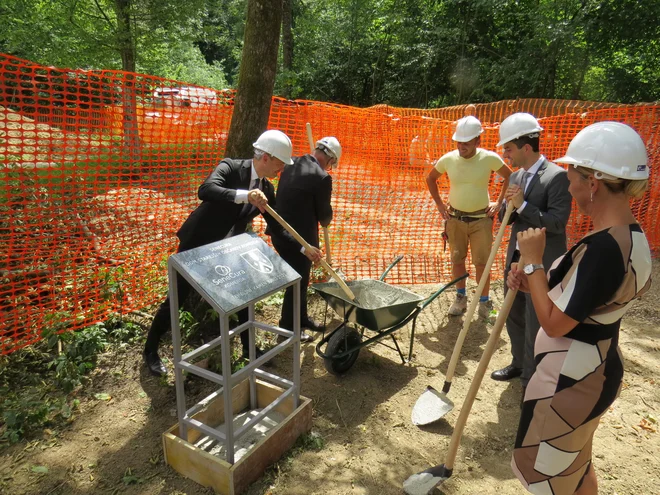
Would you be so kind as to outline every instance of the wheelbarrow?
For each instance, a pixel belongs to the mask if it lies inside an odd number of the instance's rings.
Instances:
[[[378,343],[397,351],[404,364],[412,358],[416,320],[420,312],[448,288],[467,277],[467,273],[443,286],[426,299],[404,288],[392,286],[383,281],[387,274],[404,256],[398,256],[383,273],[378,280],[368,279],[346,283],[356,296],[352,302],[336,282],[316,283],[311,286],[343,320],[342,324],[328,334],[324,332],[323,337],[316,346],[316,353],[323,358],[326,369],[333,374],[343,374],[353,366],[361,349],[373,343]],[[412,321],[412,327],[408,355],[406,359],[394,335],[396,331],[405,326]],[[392,338],[395,347],[378,341],[388,336]],[[365,340],[365,331],[376,333]],[[348,324],[353,323],[359,330]],[[321,348],[327,344],[325,351]]]

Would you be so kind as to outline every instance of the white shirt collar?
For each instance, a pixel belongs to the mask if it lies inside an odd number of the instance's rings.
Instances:
[[[540,155],[539,160],[538,158],[537,162],[528,169],[527,172],[533,175],[537,172],[545,160],[545,157],[542,155]]]
[[[255,180],[260,179],[257,173],[253,163],[251,165],[251,179],[250,184],[252,184]]]

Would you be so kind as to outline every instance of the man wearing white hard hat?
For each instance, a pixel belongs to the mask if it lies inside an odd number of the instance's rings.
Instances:
[[[252,160],[224,158],[199,188],[198,197],[202,202],[189,216],[177,233],[180,242],[178,252],[191,249],[243,233],[254,217],[261,213],[266,221],[271,232],[277,235],[281,242],[290,244],[293,249],[301,249],[300,244],[273,218],[264,210],[265,204],[275,205],[274,187],[266,178],[274,178],[287,166],[292,165],[292,144],[287,135],[277,130],[268,130],[261,134],[253,145],[254,151]],[[144,354],[145,363],[152,374],[159,376],[168,373],[158,355],[158,348],[161,338],[171,328],[169,295],[155,314],[145,345]],[[177,283],[179,301],[183,302],[191,291],[191,286],[178,276]],[[315,247],[309,252],[304,253],[312,262],[321,258],[321,252]],[[248,332],[242,332],[243,355],[247,358]],[[245,315],[239,315],[239,319],[245,319]],[[257,348],[257,358],[261,354]]]
[[[278,181],[276,211],[312,246],[319,247],[319,223],[326,228],[334,218],[331,203],[332,189],[332,176],[327,172],[337,167],[342,153],[342,148],[336,137],[328,136],[317,141],[315,149],[311,154],[306,154],[295,159],[293,165],[284,169]],[[307,293],[312,262],[288,242],[282,242],[277,235],[271,235],[273,244],[280,255],[301,277],[300,288],[300,327],[318,332],[323,330],[322,326],[309,317],[307,309]],[[293,287],[289,287],[285,293],[279,326],[286,329],[293,330]],[[307,342],[313,340],[311,335],[301,332],[301,342]]]
[[[446,223],[446,231],[450,248],[453,278],[457,278],[467,273],[465,262],[469,247],[474,265],[478,282],[482,276],[490,277],[489,273],[483,274],[489,256],[493,240],[492,231],[494,215],[499,211],[508,182],[511,170],[496,153],[479,148],[480,136],[483,131],[480,120],[473,116],[467,116],[457,121],[456,130],[452,138],[456,143],[457,149],[442,156],[431,169],[426,178],[428,188],[442,218]],[[455,300],[449,310],[449,316],[459,316],[467,310],[466,284],[464,279],[457,283],[457,292]],[[491,204],[488,189],[491,172],[495,172],[505,180],[499,198]],[[489,280],[485,286],[479,302],[479,314],[483,317],[487,317],[493,307],[489,297]],[[440,196],[436,182],[444,172],[448,176],[450,185],[449,198],[447,205]]]
[[[517,262],[520,256],[516,240],[517,233],[530,228],[546,228],[546,243],[542,264],[538,268],[547,271],[554,260],[566,251],[566,226],[570,215],[572,202],[568,189],[568,180],[565,169],[547,160],[540,152],[540,134],[543,130],[535,117],[528,113],[515,113],[504,120],[500,125],[498,146],[503,146],[503,155],[516,170],[511,177],[511,184],[505,194],[506,200],[512,202],[516,209],[509,219],[512,225],[505,266],[505,279],[512,262]],[[510,337],[512,358],[511,364],[490,374],[494,380],[506,381],[520,376],[524,390],[535,368],[534,357],[534,344],[539,325],[530,295],[521,291],[517,295],[506,321],[507,331]]]

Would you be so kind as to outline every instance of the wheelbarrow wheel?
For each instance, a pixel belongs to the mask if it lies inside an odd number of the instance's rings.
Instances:
[[[361,336],[359,332],[351,327],[344,326],[335,331],[329,340],[324,354],[332,356],[343,352],[361,343]],[[325,368],[330,372],[334,374],[342,374],[348,371],[354,364],[359,354],[359,348],[354,351],[342,357],[333,359],[329,358],[324,359]]]

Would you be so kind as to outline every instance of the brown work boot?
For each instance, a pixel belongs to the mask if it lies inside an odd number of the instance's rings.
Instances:
[[[448,312],[449,316],[459,316],[466,312],[467,308],[467,296],[459,293],[457,293],[456,298],[450,308]]]
[[[478,304],[478,311],[479,317],[486,319],[490,317],[491,312],[493,309],[493,305],[492,300],[488,300],[483,302],[481,300]]]

